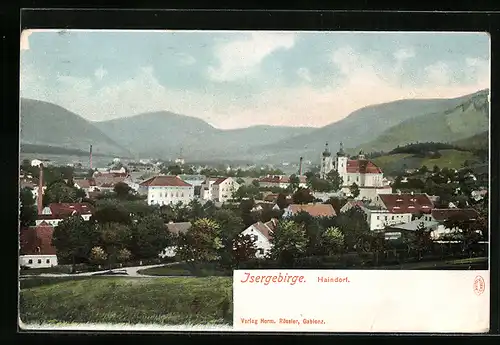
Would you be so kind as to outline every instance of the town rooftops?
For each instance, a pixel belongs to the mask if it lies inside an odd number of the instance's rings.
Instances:
[[[391,228],[389,229],[394,229],[406,231],[416,231],[419,227],[423,225],[424,228],[433,230],[438,226],[439,222],[433,221],[429,221],[415,220],[408,223],[394,225],[389,227]]]
[[[222,178],[217,178],[214,183],[214,185],[219,185],[228,179],[228,177],[220,177]]]
[[[45,222],[41,222],[38,226],[33,226],[20,229],[20,255],[56,255],[56,250],[52,243],[52,239],[54,228],[50,225]]]
[[[74,179],[74,184],[83,189],[87,189],[91,187],[96,185],[95,182],[95,180],[91,179]]]
[[[87,203],[50,203],[44,210],[48,209],[51,212],[40,215],[41,219],[45,216],[47,219],[54,218],[61,218],[73,215],[74,214],[85,215],[89,215],[93,213],[93,209],[91,205]]]
[[[479,213],[475,209],[469,208],[470,209],[452,208],[447,209],[434,209],[431,214],[433,218],[437,221],[445,221],[451,218],[456,217],[461,217],[465,219],[469,219],[470,220],[479,218]]]
[[[269,175],[264,177],[263,177],[258,180],[259,182],[270,183],[278,183],[276,184],[283,183],[290,183],[290,177],[281,175]],[[297,176],[299,179],[299,183],[306,183],[307,178],[305,177],[307,176]]]
[[[261,222],[259,222],[252,224],[252,227],[259,231],[265,237],[269,240],[271,240],[272,236],[273,233],[277,225],[278,220],[274,219],[271,219],[271,220],[265,223]]]
[[[160,176],[156,176],[149,179],[141,183],[140,182],[140,186],[145,187],[191,187],[192,185],[187,183],[178,177],[177,176],[161,175]]]
[[[381,174],[382,170],[372,162],[368,160],[348,160],[346,170],[347,168],[347,173],[351,173],[372,174]]]
[[[179,178],[185,181],[187,180],[196,181],[204,181],[206,177],[203,175],[187,175],[183,174],[185,175],[178,175]]]
[[[427,194],[402,194],[397,193],[393,194],[379,194],[378,196],[384,205],[387,210],[393,213],[430,213],[434,206],[433,202],[432,202]]]
[[[301,211],[309,213],[312,217],[329,217],[336,216],[336,212],[331,204],[292,204],[288,206],[288,207],[293,216]]]

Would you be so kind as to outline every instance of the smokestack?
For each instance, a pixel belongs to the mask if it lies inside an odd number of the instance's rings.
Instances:
[[[303,157],[300,157],[299,164],[299,176],[302,176],[302,169]]]
[[[92,171],[92,145],[90,145],[90,154],[89,158],[90,168]]]
[[[42,214],[43,204],[43,165],[44,164],[40,163],[39,168],[40,169],[39,174],[39,184],[38,188],[37,207],[38,215],[40,215]]]

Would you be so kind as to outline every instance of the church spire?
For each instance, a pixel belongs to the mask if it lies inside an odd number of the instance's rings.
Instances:
[[[345,155],[345,153],[343,148],[343,144],[344,143],[340,142],[340,147],[338,153],[337,151],[337,156],[340,157],[346,156]]]
[[[325,150],[322,155],[324,156],[322,157],[327,157],[331,156],[331,154],[328,147],[328,142],[326,142],[325,146]]]

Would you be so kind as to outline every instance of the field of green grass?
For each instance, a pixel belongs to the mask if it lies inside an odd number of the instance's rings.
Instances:
[[[200,277],[215,276],[220,276],[229,275],[230,272],[226,272],[222,270],[217,268],[215,264],[206,263],[204,264],[200,264],[195,267],[190,266],[189,264],[183,263],[177,263],[168,265],[141,270],[138,271],[139,274],[154,276],[196,276]]]
[[[80,279],[48,278],[28,278],[21,287],[20,296],[20,318],[25,324],[56,323],[115,323],[172,325],[195,324],[232,324],[232,279],[228,277],[211,277],[203,278],[181,277],[136,278],[116,277],[77,277]]]
[[[436,165],[442,168],[447,167],[453,169],[457,169],[461,168],[465,160],[471,161],[479,159],[472,153],[468,151],[450,150],[439,150],[442,156],[436,159],[427,158],[422,160],[422,165],[426,165],[427,167],[431,168]]]

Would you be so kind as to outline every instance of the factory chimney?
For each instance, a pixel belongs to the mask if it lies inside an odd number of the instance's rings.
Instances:
[[[43,206],[43,165],[44,164],[40,163],[39,168],[39,184],[38,188],[37,207],[38,215],[40,215],[42,214]]]
[[[300,157],[299,164],[299,176],[302,176],[302,171],[303,157]]]
[[[90,170],[92,170],[92,145],[90,145],[90,151],[89,160]]]

